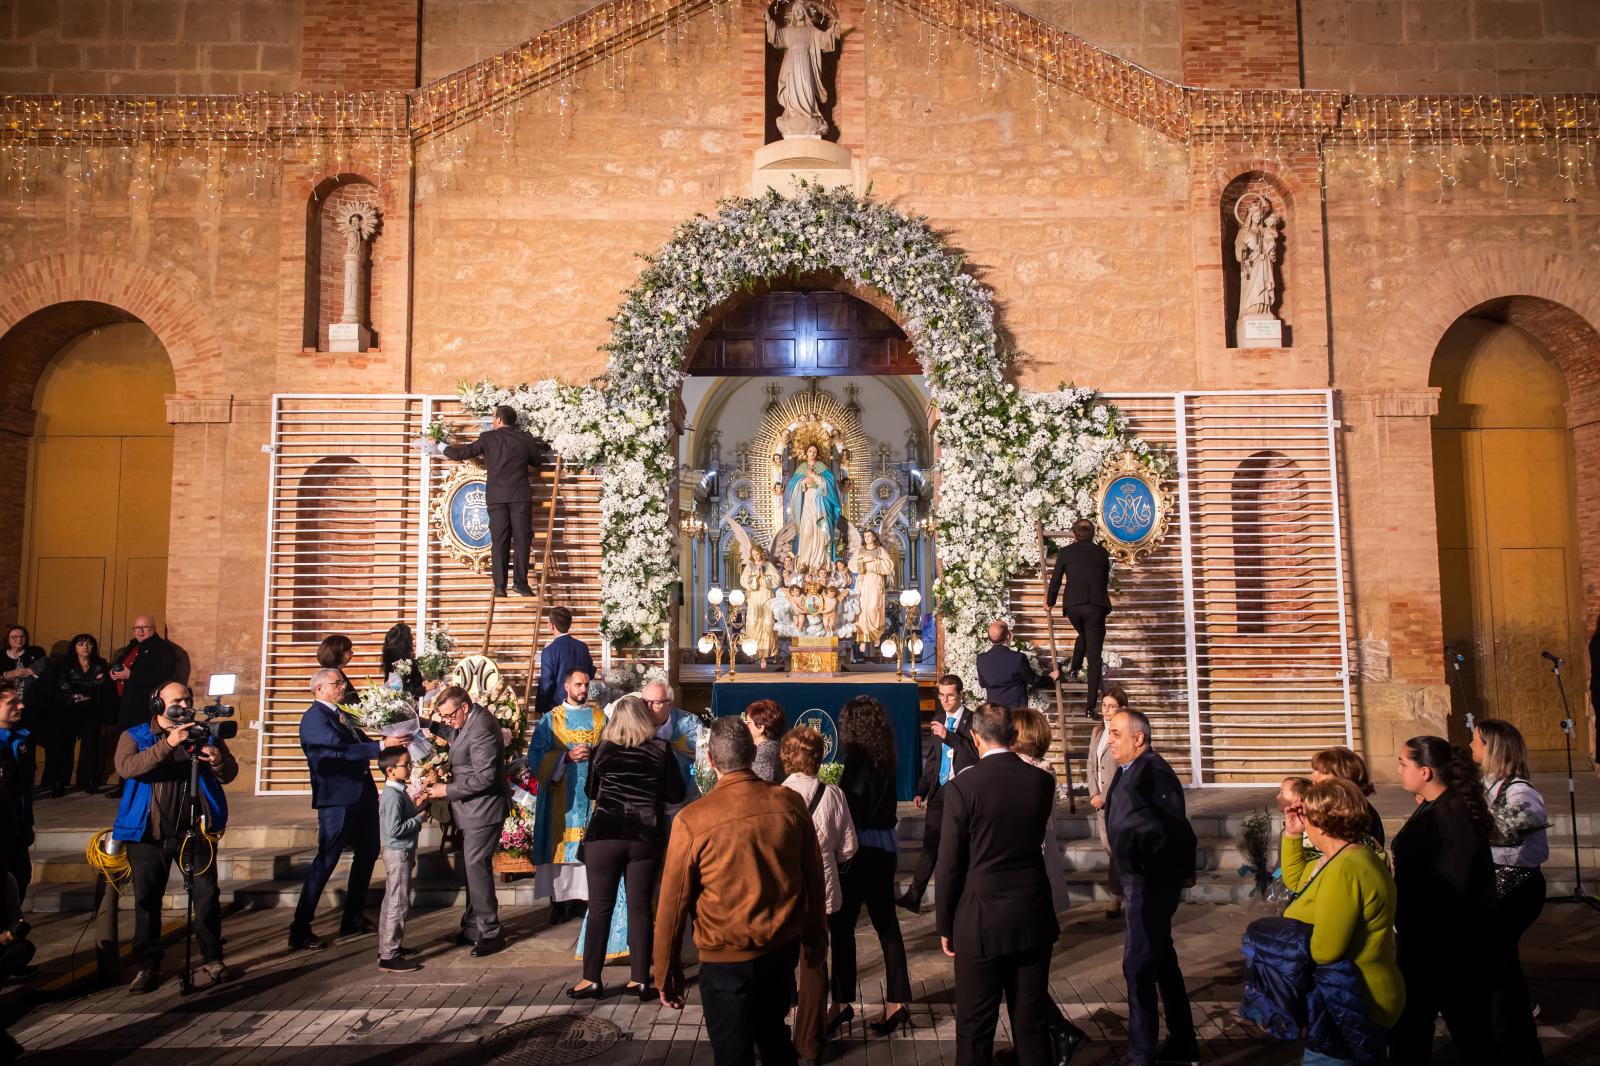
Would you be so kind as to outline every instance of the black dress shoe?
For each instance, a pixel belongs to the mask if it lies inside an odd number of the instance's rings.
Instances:
[[[594,982],[582,988],[573,987],[566,990],[566,997],[572,1000],[600,1000],[606,998],[607,993],[602,983]]]
[[[399,955],[391,958],[380,959],[378,965],[379,969],[389,972],[416,972],[422,969],[421,964]]]
[[[899,1010],[881,1020],[869,1023],[871,1028],[879,1036],[887,1036],[902,1028],[910,1029],[910,1016],[908,1007],[902,1006]]]
[[[290,951],[313,950],[323,950],[329,947],[329,943],[319,938],[309,930],[304,931],[291,929],[288,938],[288,947]]]
[[[496,597],[506,597],[506,590],[503,588],[494,588],[493,595]]]
[[[506,946],[506,942],[502,936],[482,939],[475,944],[470,953],[472,957],[481,958],[493,955],[503,950]]]
[[[896,906],[913,914],[919,914],[921,905],[921,893],[913,894],[910,890],[896,899]]]
[[[475,946],[475,942],[471,939],[463,932],[458,932],[448,937],[446,941],[449,945],[459,947],[470,947]]]
[[[854,1016],[853,1005],[847,1004],[826,1026],[826,1035],[831,1037],[837,1030],[850,1022]]]
[[[1176,1042],[1169,1040],[1158,1045],[1153,1061],[1160,1066],[1183,1064],[1183,1066],[1191,1066],[1200,1059],[1198,1047],[1194,1041]]]
[[[636,994],[640,1002],[646,1004],[658,1001],[659,997],[659,991],[656,987],[645,984],[630,983],[624,986],[624,991],[629,994]]]
[[[521,585],[514,585],[512,591],[515,595],[523,597],[531,597],[535,595],[534,590],[529,585],[523,584]]]
[[[1069,1066],[1072,1059],[1081,1046],[1089,1041],[1088,1033],[1075,1026],[1068,1023],[1063,1027],[1056,1027],[1051,1030],[1051,1037],[1057,1066]]]
[[[359,917],[352,921],[347,920],[341,924],[339,936],[365,935],[374,933],[376,929],[375,924],[365,917]]]

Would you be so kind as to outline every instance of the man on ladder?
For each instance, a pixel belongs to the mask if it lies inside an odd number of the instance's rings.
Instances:
[[[472,442],[449,446],[439,442],[437,452],[452,461],[483,457],[486,474],[485,500],[490,525],[494,595],[506,596],[507,562],[510,557],[513,582],[511,591],[520,596],[534,596],[528,581],[529,558],[531,542],[532,493],[527,471],[542,461],[544,449],[540,441],[518,428],[518,416],[510,406],[502,405],[495,408],[492,428]]]
[[[1060,592],[1064,614],[1078,634],[1067,674],[1075,675],[1087,665],[1086,717],[1098,718],[1106,619],[1112,608],[1109,596],[1110,556],[1106,549],[1094,541],[1094,523],[1080,518],[1072,526],[1073,542],[1059,550],[1047,592],[1047,610],[1053,609]]]

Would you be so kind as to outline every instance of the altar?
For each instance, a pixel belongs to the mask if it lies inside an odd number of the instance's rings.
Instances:
[[[895,737],[897,770],[896,795],[901,802],[913,799],[922,762],[918,684],[912,680],[867,680],[860,675],[841,677],[813,677],[782,679],[768,674],[717,679],[712,688],[712,711],[714,718],[740,714],[753,701],[770,698],[783,707],[789,725],[806,724],[817,726],[827,741],[827,761],[835,761],[838,754],[838,716],[845,703],[857,695],[870,695],[883,705]]]

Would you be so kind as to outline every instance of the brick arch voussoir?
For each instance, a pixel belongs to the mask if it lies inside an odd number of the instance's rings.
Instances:
[[[1560,305],[1593,329],[1600,328],[1600,269],[1563,253],[1510,247],[1447,262],[1407,290],[1380,335],[1377,355],[1382,365],[1382,384],[1395,389],[1418,390],[1427,388],[1434,355],[1442,336],[1459,318],[1484,303],[1509,297],[1530,297]],[[1555,342],[1556,337],[1537,337],[1548,346],[1569,378],[1581,360],[1600,360],[1600,350],[1584,352]]]
[[[90,254],[67,254],[50,256],[24,263],[0,275],[0,338],[29,315],[62,302],[91,301],[117,307],[144,322],[160,340],[173,367],[176,392],[179,397],[211,397],[225,392],[221,343],[195,293],[200,291],[197,279],[183,271],[154,269],[119,257]]]

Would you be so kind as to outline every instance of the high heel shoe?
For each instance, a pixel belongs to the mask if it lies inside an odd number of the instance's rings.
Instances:
[[[869,1023],[872,1030],[880,1036],[887,1036],[902,1028],[909,1030],[910,1026],[909,1008],[902,1006],[899,1010],[879,1021]]]
[[[830,1037],[839,1029],[849,1023],[854,1017],[853,1005],[848,1004],[840,1011],[826,1024],[826,1035]]]
[[[573,1000],[599,1000],[605,997],[605,990],[602,984],[597,982],[582,988],[574,987],[566,989],[566,997]]]
[[[645,1004],[656,1002],[659,998],[659,992],[657,988],[649,985],[630,982],[625,986],[624,991],[628,994],[637,994],[640,1002]]]

